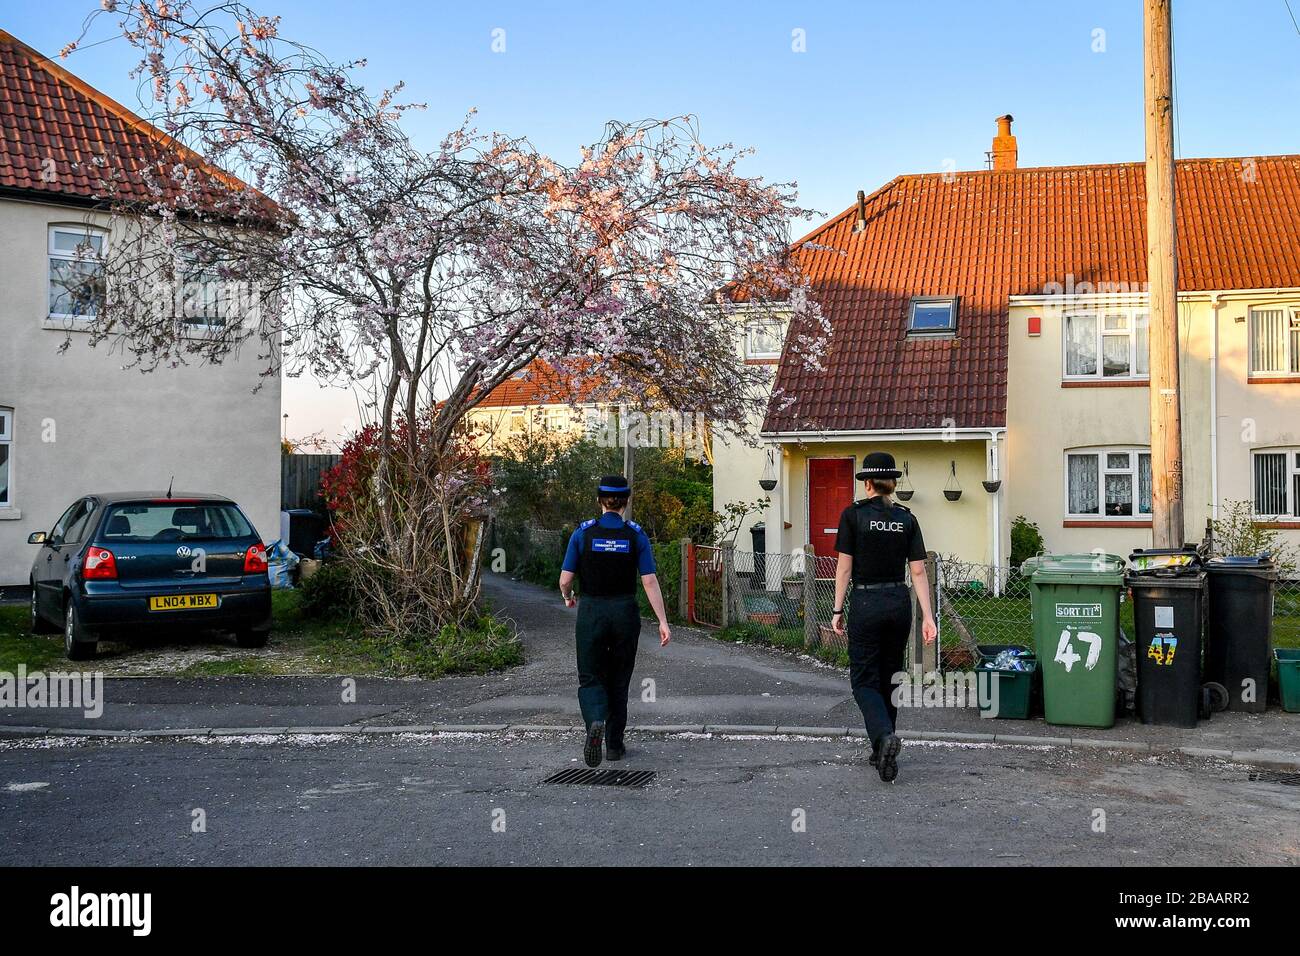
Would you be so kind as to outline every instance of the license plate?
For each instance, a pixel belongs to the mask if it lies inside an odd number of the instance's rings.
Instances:
[[[182,595],[154,596],[150,598],[150,611],[172,611],[202,609],[213,609],[218,607],[217,594],[186,594]]]

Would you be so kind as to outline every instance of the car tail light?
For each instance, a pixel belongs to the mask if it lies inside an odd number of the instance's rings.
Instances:
[[[246,553],[244,565],[244,573],[266,573],[268,569],[265,546],[259,542],[250,547]]]
[[[82,573],[83,579],[94,580],[117,579],[118,575],[115,558],[111,551],[97,546],[92,546],[87,550],[83,562]]]

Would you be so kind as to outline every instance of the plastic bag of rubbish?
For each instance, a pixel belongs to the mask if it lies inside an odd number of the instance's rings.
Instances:
[[[989,669],[996,670],[1022,671],[1027,669],[1026,661],[1022,659],[1026,654],[1018,649],[1005,649],[997,654],[989,664]]]
[[[268,576],[273,588],[292,588],[292,572],[299,562],[298,556],[281,540],[276,540],[267,549]]]

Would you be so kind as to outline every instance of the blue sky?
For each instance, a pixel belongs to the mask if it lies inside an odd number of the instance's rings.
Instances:
[[[1141,0],[806,2],[609,2],[420,2],[404,0],[252,0],[256,10],[282,15],[284,34],[317,47],[333,59],[368,58],[367,79],[377,87],[405,79],[412,100],[429,104],[410,124],[415,140],[430,147],[472,107],[478,107],[478,127],[525,136],[561,161],[573,160],[580,144],[596,139],[605,121],[695,113],[706,141],[756,147],[744,170],[774,181],[798,181],[802,204],[831,216],[852,204],[856,189],[871,191],[900,173],[982,168],[999,114],[1013,113],[1022,166],[1139,161],[1143,156]],[[1300,153],[1300,37],[1283,0],[1175,0],[1177,154],[1192,157]],[[50,55],[79,34],[82,20],[99,0],[0,0],[0,25]],[[284,382],[290,436],[351,431],[358,417],[354,397],[301,380]],[[63,64],[101,90],[135,108],[132,49],[116,39],[72,54]],[[103,18],[86,43],[108,37],[111,23]],[[493,30],[504,30],[505,52],[493,53]],[[793,52],[795,30],[802,30],[807,52]]]
[[[525,135],[556,158],[569,159],[610,120],[695,113],[707,140],[757,147],[746,170],[778,181],[798,181],[803,204],[832,215],[851,204],[856,189],[872,190],[900,172],[938,171],[948,159],[959,169],[981,168],[999,114],[1013,113],[1022,166],[1141,160],[1143,151],[1141,2],[1009,2],[750,2],[560,3],[544,0],[468,4],[403,0],[254,0],[255,9],[282,14],[286,34],[310,43],[334,58],[368,57],[367,77],[377,85],[405,78],[413,99],[430,105],[411,125],[416,138],[431,145],[473,105],[479,109],[479,127]],[[1300,153],[1300,38],[1283,0],[1174,0],[1180,157]],[[2,26],[49,54],[73,37],[97,0],[2,0]],[[137,88],[127,77],[132,51],[120,40],[75,53],[64,64],[97,87],[134,107]],[[505,53],[492,52],[492,30],[505,30]],[[792,30],[804,30],[807,52],[792,51]],[[1096,29],[1104,31],[1104,52],[1094,52]],[[109,35],[102,21],[88,41]]]

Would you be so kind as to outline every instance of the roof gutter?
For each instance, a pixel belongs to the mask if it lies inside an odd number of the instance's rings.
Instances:
[[[1146,292],[1114,292],[1097,291],[1086,293],[1034,294],[1008,295],[1009,306],[1058,305],[1065,307],[1084,303],[1103,302],[1113,304],[1143,304],[1150,298]],[[1179,291],[1177,297],[1179,301],[1192,302],[1198,301],[1211,302],[1228,299],[1253,299],[1262,296],[1287,296],[1300,294],[1300,287],[1271,287],[1258,289],[1242,289],[1211,291]]]
[[[992,434],[1006,433],[1006,426],[984,426],[980,427],[895,429],[864,430],[760,432],[760,437],[767,441],[775,443],[795,443],[870,440],[912,441],[933,440],[948,435],[955,435],[965,439],[986,439]]]

